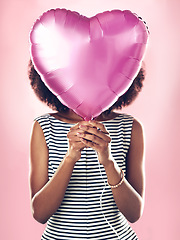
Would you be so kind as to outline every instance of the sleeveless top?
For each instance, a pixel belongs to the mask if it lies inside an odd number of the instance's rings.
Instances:
[[[107,183],[107,177],[103,166],[99,164],[96,152],[90,148],[85,148],[81,153],[81,159],[76,163],[63,200],[59,208],[49,219],[45,230],[42,236],[41,240],[72,240],[88,239],[95,240],[119,240],[117,239],[126,240],[138,239],[135,233],[122,213],[118,209],[114,200],[111,189]],[[47,146],[49,150],[49,155],[48,172],[49,180],[53,176],[66,153],[68,148],[68,144],[67,133],[74,124],[62,122],[49,114],[47,114],[36,118],[43,131]],[[132,117],[126,114],[121,114],[112,120],[102,122],[110,134],[111,139],[111,152],[114,159],[117,163],[119,167],[123,169],[123,170],[126,175],[126,157],[130,144],[133,119]]]

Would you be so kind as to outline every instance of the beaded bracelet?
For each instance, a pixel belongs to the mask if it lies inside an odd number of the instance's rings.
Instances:
[[[111,189],[117,188],[123,183],[124,179],[124,172],[121,168],[121,177],[122,175],[120,182],[118,184],[114,185],[110,185],[108,181],[107,180],[108,185],[112,188]]]

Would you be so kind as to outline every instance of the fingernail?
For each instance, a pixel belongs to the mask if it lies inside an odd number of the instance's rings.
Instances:
[[[83,136],[83,133],[79,132],[76,134],[79,136]]]
[[[81,130],[82,129],[86,129],[86,126],[84,125],[80,125]]]
[[[89,120],[89,123],[93,123],[94,121],[93,120]]]

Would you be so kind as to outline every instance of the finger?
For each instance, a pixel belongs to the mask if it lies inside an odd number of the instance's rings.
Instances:
[[[75,129],[77,130],[70,131],[67,135],[67,138],[70,140],[75,141],[79,141],[79,135],[77,134],[82,133],[83,133],[85,132],[79,129]]]
[[[76,124],[80,125],[89,125],[89,121],[81,121]]]
[[[80,127],[81,126],[85,126],[83,127],[87,126],[85,127],[90,127],[94,128],[92,127],[96,128],[90,124],[89,121],[82,121],[78,123],[79,129]]]
[[[71,130],[67,133],[67,137],[74,136],[76,136],[78,131],[80,130],[77,124],[76,126],[75,126],[69,129]]]
[[[92,127],[93,128],[92,124],[91,126],[87,121],[82,121],[78,123],[77,124],[70,128],[69,133],[70,133],[78,132],[76,131],[80,129],[80,126],[86,127],[89,128],[87,127]]]
[[[102,123],[92,120],[89,121],[89,122],[92,126],[97,128],[98,129],[99,129],[106,134],[109,134],[105,127]]]
[[[70,128],[70,131],[75,130],[79,128],[79,124],[78,123],[76,124]]]
[[[76,148],[76,149],[80,149],[86,147],[84,143],[79,139],[80,140],[76,142],[71,140],[68,142]]]
[[[105,141],[110,143],[111,142],[111,138],[103,132],[94,127],[84,126],[80,126],[80,129],[84,130],[84,132],[80,131],[77,133],[77,135],[81,133],[93,135],[92,137],[94,140],[94,137],[93,136],[95,136]]]
[[[95,143],[87,140],[83,138],[80,138],[81,142],[87,147],[93,148],[93,149],[97,150],[98,146],[99,145]]]
[[[68,141],[79,142],[80,142],[80,140],[78,136],[71,136],[67,138],[70,140]]]
[[[85,148],[86,148],[90,147],[88,146],[79,139],[81,138],[78,138],[78,141],[69,140],[70,145],[73,146],[74,146],[75,149],[80,150],[78,149],[83,150]]]
[[[81,125],[85,126],[89,126],[99,129],[103,132],[107,134],[109,134],[105,127],[102,123],[92,120],[88,121],[80,121],[78,124],[79,126],[83,126]]]
[[[106,144],[109,143],[105,141],[97,136],[93,135],[94,134],[90,134],[83,132],[85,133],[78,133],[78,137],[80,138],[84,138],[83,139],[94,143],[98,145],[104,145],[106,142]]]

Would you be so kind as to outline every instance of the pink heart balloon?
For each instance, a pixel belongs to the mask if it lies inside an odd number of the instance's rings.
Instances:
[[[148,36],[148,32],[146,26],[137,16],[128,10],[122,11],[118,10],[108,11],[100,13],[93,17],[88,18],[77,13],[64,9],[53,9],[44,13],[35,23],[30,33],[31,53],[31,57],[34,65],[37,71],[46,85],[58,98],[62,103],[73,110],[84,119],[87,120],[94,118],[114,104],[120,96],[125,93],[132,83],[140,68],[147,44]]]

